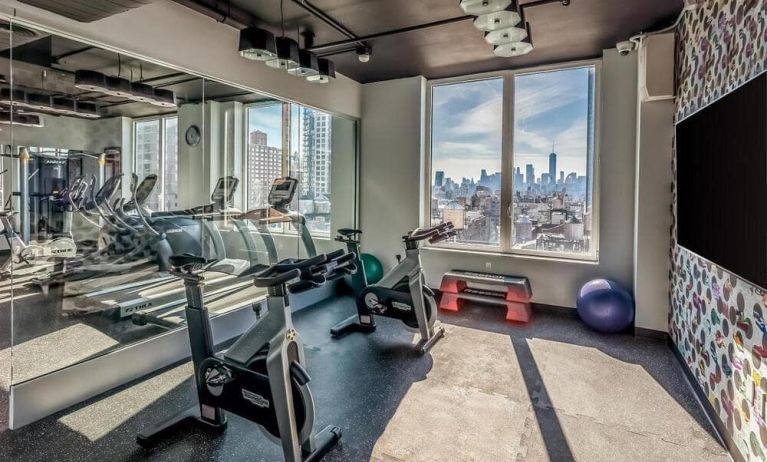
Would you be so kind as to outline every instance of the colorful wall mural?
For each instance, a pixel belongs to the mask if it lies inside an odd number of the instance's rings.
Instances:
[[[767,460],[767,313],[767,293],[708,261],[674,244],[672,251],[671,277],[672,281],[670,328],[671,338],[718,416],[729,438],[735,445],[743,460]],[[677,120],[683,119],[763,72],[767,67],[767,0],[706,0],[695,10],[687,12],[678,29],[677,70]]]

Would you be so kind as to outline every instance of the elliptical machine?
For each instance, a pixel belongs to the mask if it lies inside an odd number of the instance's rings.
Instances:
[[[268,289],[267,305],[268,311],[221,356],[215,356],[208,312],[204,305],[201,284],[205,260],[197,255],[171,256],[172,272],[184,280],[188,302],[186,312],[199,405],[137,436],[137,443],[143,447],[152,447],[180,425],[193,422],[207,431],[223,432],[227,425],[226,410],[258,424],[270,439],[281,441],[285,462],[319,461],[339,440],[341,435],[339,427],[329,426],[313,434],[314,404],[308,385],[310,378],[304,366],[305,358],[301,338],[293,326],[287,294],[303,292],[322,285],[327,281],[355,272],[354,256],[341,250],[327,255],[321,255],[305,260],[287,259],[254,276],[254,285]]]
[[[437,317],[437,305],[433,291],[427,287],[421,266],[419,245],[427,239],[431,244],[442,241],[456,235],[451,221],[427,229],[417,229],[402,237],[406,250],[406,255],[404,259],[397,255],[398,264],[383,276],[377,284],[369,285],[365,274],[360,255],[358,235],[362,234],[361,230],[345,228],[338,230],[339,236],[334,240],[346,244],[348,252],[356,255],[358,271],[351,278],[353,292],[356,298],[357,313],[333,327],[330,332],[333,337],[339,337],[350,332],[373,332],[376,328],[374,316],[378,315],[401,320],[409,329],[418,331],[421,338],[417,347],[420,354],[425,354],[444,334],[444,328],[435,325]]]

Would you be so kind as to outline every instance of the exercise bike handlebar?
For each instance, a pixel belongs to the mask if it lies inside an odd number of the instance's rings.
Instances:
[[[430,228],[415,230],[402,237],[405,241],[420,241],[433,238],[440,235],[447,233],[454,229],[452,222],[445,222]]]
[[[315,278],[311,271],[306,272],[302,271],[327,262],[327,255],[322,254],[312,258],[300,260],[296,259],[287,259],[273,265],[257,275],[254,279],[254,285],[257,287],[272,287],[285,284],[294,279],[301,277],[311,277],[311,282],[320,284],[325,281],[323,277],[321,282]]]

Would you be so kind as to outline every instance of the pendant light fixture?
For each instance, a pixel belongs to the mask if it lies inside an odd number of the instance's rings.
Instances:
[[[289,70],[298,66],[299,56],[299,47],[296,41],[287,37],[279,37],[275,39],[277,52],[277,56],[274,58],[265,62],[265,64],[269,67],[277,69]]]
[[[42,118],[40,116],[32,114],[22,114],[17,112],[5,111],[0,111],[0,124],[22,126],[39,128],[43,126]]]
[[[508,28],[499,29],[488,32],[485,35],[485,40],[492,45],[501,45],[523,41],[527,37],[527,33],[526,29],[515,27],[506,27]]]
[[[155,100],[154,88],[149,85],[138,82],[131,82],[131,96],[128,98],[138,102],[149,103],[153,104]]]
[[[461,0],[460,6],[467,15],[478,16],[503,10],[509,6],[512,2],[512,0]]]
[[[86,91],[99,92],[105,92],[108,88],[105,75],[99,72],[87,70],[77,70],[75,73],[75,82],[74,86],[79,89]]]
[[[32,93],[27,93],[26,97],[27,107],[33,110],[49,111],[52,107],[51,104],[51,100],[50,96]]]
[[[129,80],[119,77],[114,77],[106,76],[107,89],[104,93],[109,95],[114,96],[125,98],[130,98],[132,95],[131,88],[131,84]]]
[[[310,51],[305,49],[299,50],[299,61],[297,66],[287,71],[290,75],[304,77],[314,76],[319,74],[319,70],[318,59],[316,55]]]
[[[240,31],[239,44],[239,54],[244,58],[259,61],[265,61],[273,59],[277,56],[277,53],[274,35],[270,31],[255,27],[249,27]]]
[[[92,119],[97,119],[101,117],[98,110],[97,104],[78,101],[76,101],[76,115],[82,117]]]
[[[21,102],[25,101],[25,92],[21,90],[12,90],[8,88],[2,88],[0,91],[0,104],[7,105],[17,105]]]
[[[306,80],[313,83],[324,84],[329,83],[331,79],[336,77],[335,71],[335,67],[334,62],[324,58],[319,58],[318,61],[319,73],[316,75],[308,76]]]
[[[476,16],[473,23],[476,28],[483,32],[486,42],[493,46],[493,53],[499,57],[515,57],[529,53],[534,49],[530,35],[530,25],[525,20],[524,10],[519,4],[519,0],[460,0],[460,6],[466,14]],[[561,0],[564,7],[570,4],[569,0]]]
[[[494,47],[494,54],[499,57],[507,58],[521,56],[530,53],[533,49],[532,38],[529,23],[526,23],[526,29],[527,35],[522,41],[499,45]]]
[[[514,6],[509,6],[504,10],[481,15],[476,18],[473,23],[476,28],[481,31],[488,32],[504,28],[516,26],[518,24],[522,21],[521,16],[518,11]]]
[[[174,108],[177,106],[176,97],[174,92],[170,90],[158,88],[154,88],[154,101],[151,103],[157,106],[167,108]]]
[[[280,24],[281,34],[278,38],[270,31],[257,27],[247,27],[240,31],[238,53],[244,58],[256,61],[263,61],[269,68],[286,70],[288,74],[299,77],[305,77],[308,81],[316,83],[328,83],[330,79],[335,78],[335,68],[333,63],[326,59],[319,58],[311,50],[314,35],[311,30],[298,31],[298,35],[304,37],[305,48],[302,49],[297,41],[285,36],[284,5],[284,0],[280,0]],[[166,104],[172,104],[169,100]]]

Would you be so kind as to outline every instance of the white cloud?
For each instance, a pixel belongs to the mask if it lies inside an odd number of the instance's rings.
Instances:
[[[515,116],[518,125],[528,119],[566,106],[576,101],[585,99],[586,95],[583,90],[584,80],[572,78],[571,71],[562,71],[530,76],[521,76],[517,78],[514,104]]]
[[[497,95],[491,99],[473,108],[461,117],[459,124],[455,128],[455,132],[459,134],[478,134],[489,135],[496,139],[500,139],[502,127],[502,117],[503,105],[501,96]]]

